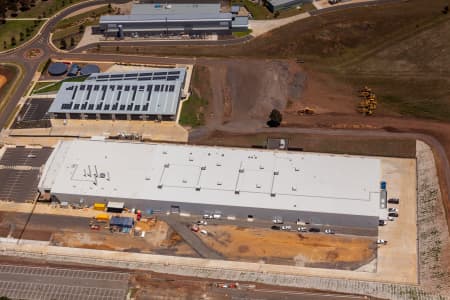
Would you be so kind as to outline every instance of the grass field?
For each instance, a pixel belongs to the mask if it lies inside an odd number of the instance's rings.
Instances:
[[[367,85],[376,90],[380,108],[387,112],[391,111],[407,116],[435,119],[450,122],[450,57],[447,53],[450,48],[450,24],[450,14],[442,14],[442,8],[449,3],[444,0],[412,0],[381,5],[374,7],[361,7],[309,18],[287,25],[255,39],[243,45],[209,47],[195,46],[154,46],[143,49],[138,53],[168,56],[245,57],[266,59],[271,58],[301,59],[310,68],[332,75],[341,81],[352,85],[355,90]],[[134,48],[121,47],[121,52],[136,53]],[[115,48],[102,47],[102,52],[114,52]]]
[[[38,31],[40,27],[43,23],[43,21],[19,21],[13,20],[15,21],[6,21],[6,23],[0,25],[0,51],[9,49],[21,44],[22,44],[31,38]],[[16,45],[13,47],[11,38],[14,37],[16,41]],[[23,38],[21,41],[21,31],[23,34]],[[27,36],[27,27],[29,31]]]
[[[194,92],[192,92],[191,95],[187,101],[183,102],[182,108],[179,120],[179,124],[185,126],[197,127],[198,126],[204,125],[205,119],[204,113],[205,107],[208,103],[207,101],[201,98]]]
[[[79,42],[84,34],[80,30],[80,26],[83,25],[84,27],[93,25],[98,24],[99,19],[101,15],[106,14],[111,12],[107,5],[106,5],[85,13],[84,13],[65,19],[61,20],[55,27],[54,33],[52,37],[53,43],[58,47],[60,46],[61,40],[65,40],[67,45],[67,49],[74,48]],[[74,40],[74,44],[71,43],[71,38],[75,39]]]
[[[53,92],[57,92],[60,88],[63,82],[80,82],[84,81],[87,77],[88,76],[76,76],[78,77],[73,77],[65,79],[64,80],[53,83],[49,82],[37,82],[33,90],[32,94],[39,94]]]
[[[37,18],[39,17],[46,18],[53,16],[57,12],[62,9],[76,3],[81,2],[86,0],[53,0],[41,1],[37,0],[36,5],[28,10],[23,12],[19,12],[17,18]]]

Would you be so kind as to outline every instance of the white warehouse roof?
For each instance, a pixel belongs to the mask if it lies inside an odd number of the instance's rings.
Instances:
[[[69,194],[84,197],[92,196],[147,200],[172,201],[218,205],[248,207],[370,216],[381,216],[379,187],[381,172],[381,159],[365,157],[249,149],[162,144],[151,144],[85,140],[60,141],[45,166],[39,185],[40,191],[49,190],[54,194]]]

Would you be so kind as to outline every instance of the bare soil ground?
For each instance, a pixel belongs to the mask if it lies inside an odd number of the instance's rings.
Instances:
[[[18,73],[18,71],[16,68],[4,65],[0,65],[0,75],[4,76],[6,79],[6,83],[1,86],[0,87],[0,102],[5,97],[8,90],[13,83]]]
[[[317,266],[344,269],[355,269],[360,266],[368,263],[376,257],[376,250],[373,239],[361,237],[338,236],[330,235],[276,231],[268,229],[254,228],[246,228],[230,225],[213,225],[208,227],[208,236],[201,235],[201,238],[207,245],[225,256],[229,259],[262,262],[280,264],[292,264],[313,267]]]
[[[368,155],[411,158],[415,158],[415,140],[409,139],[378,138],[372,137],[363,137],[341,136],[337,137],[331,136],[324,137],[324,135],[291,133],[276,134],[268,132],[266,133],[244,134],[234,134],[226,132],[216,131],[209,136],[193,141],[198,144],[209,145],[221,145],[235,147],[265,147],[268,138],[283,138],[287,139],[289,148],[293,149],[297,149],[309,152],[335,153],[340,154]]]
[[[266,61],[231,59],[229,60],[219,60],[203,61],[197,65],[197,69],[202,70],[196,75],[200,77],[205,76],[203,80],[194,81],[192,88],[203,98],[208,99],[210,105],[206,118],[206,125],[219,125],[230,122],[265,122],[269,111],[275,108],[282,110],[286,107],[287,103],[298,101],[302,93],[305,79],[305,75],[296,63],[280,60]]]
[[[196,257],[195,253],[182,239],[176,232],[172,231],[168,225],[162,221],[157,221],[156,225],[150,226],[140,222],[136,225],[143,230],[147,230],[144,238],[140,237],[136,237],[131,234],[119,233],[111,233],[107,230],[102,228],[98,231],[84,232],[57,232],[53,234],[51,242],[55,245],[69,247],[108,250],[127,251],[132,252],[155,253],[175,255]]]

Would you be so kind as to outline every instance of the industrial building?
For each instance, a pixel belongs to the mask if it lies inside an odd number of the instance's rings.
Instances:
[[[291,8],[295,6],[301,5],[307,3],[312,3],[312,0],[268,0],[267,2],[266,0],[266,5],[271,12],[281,11],[282,10]]]
[[[177,115],[180,101],[183,97],[182,90],[185,80],[186,69],[182,68],[174,68],[172,69],[161,69],[136,72],[120,73],[96,73],[91,75],[83,82],[64,82],[58,92],[48,111],[52,119],[83,119],[106,120],[175,120]]]
[[[314,224],[357,227],[376,230],[379,218],[387,218],[386,201],[380,190],[381,160],[376,158],[296,152],[166,144],[129,143],[94,140],[60,141],[45,165],[38,187],[44,197],[60,201],[79,202],[82,198],[84,203],[92,205],[99,202],[122,201],[126,206],[154,212],[199,215],[205,214],[218,215],[224,218],[235,218],[269,220],[282,217],[286,222],[300,220]]]
[[[139,37],[147,37],[155,35],[179,35],[184,34],[191,35],[214,34],[226,34],[232,31],[244,31],[248,29],[248,16],[239,15],[237,11],[231,12],[221,12],[220,3],[202,3],[200,4],[137,4],[133,5],[130,15],[108,15],[100,17],[99,26],[100,32],[106,36],[113,36],[121,38],[126,36]]]

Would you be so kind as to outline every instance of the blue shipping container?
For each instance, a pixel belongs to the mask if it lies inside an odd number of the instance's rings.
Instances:
[[[381,182],[380,186],[382,190],[386,190],[386,181],[381,181]]]

